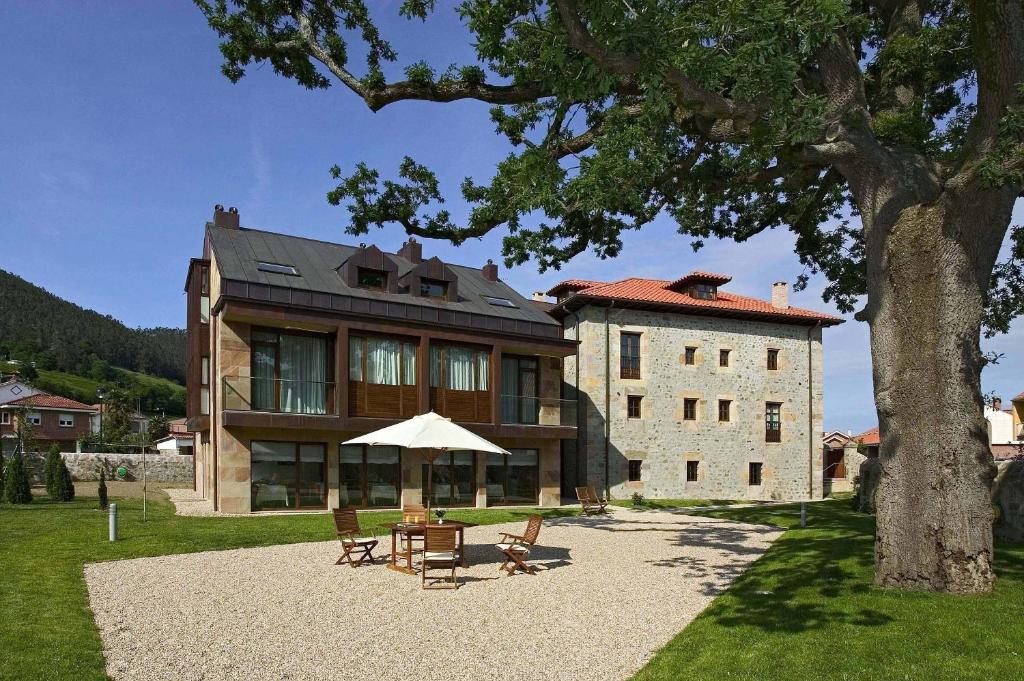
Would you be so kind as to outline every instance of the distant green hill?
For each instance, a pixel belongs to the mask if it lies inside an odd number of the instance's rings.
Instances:
[[[102,384],[117,384],[129,389],[142,400],[144,411],[165,411],[170,415],[184,414],[185,330],[172,328],[131,329],[109,315],[102,315],[62,299],[11,273],[0,270],[0,372],[32,365],[38,374],[33,382],[42,389],[89,403],[96,402],[96,388]],[[3,366],[4,360],[16,360],[21,364]]]

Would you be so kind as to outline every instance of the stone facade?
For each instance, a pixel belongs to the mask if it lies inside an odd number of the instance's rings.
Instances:
[[[100,469],[105,470],[107,480],[117,480],[116,470],[122,466],[127,470],[126,481],[143,480],[143,456],[139,454],[97,453],[63,453],[62,456],[71,474],[74,481],[95,481],[99,479]],[[149,482],[164,483],[191,484],[193,480],[193,457],[182,455],[167,456],[147,454],[145,458],[146,477]],[[33,477],[33,484],[43,484],[46,454],[41,453],[31,453],[25,458]]]
[[[584,429],[580,436],[577,480],[622,499],[637,491],[650,498],[795,499],[820,498],[823,493],[822,464],[822,340],[821,327],[587,305],[564,319],[566,338],[579,338],[579,383]],[[640,379],[620,379],[620,333],[640,333]],[[765,403],[781,403],[781,443],[765,442]],[[627,401],[629,395],[641,396],[641,418],[627,418]],[[565,382],[576,386],[576,359],[565,360]],[[749,485],[750,463],[761,463],[761,485]],[[697,399],[696,420],[684,419],[684,403],[686,399]],[[718,420],[719,400],[731,401],[729,421]],[[640,460],[640,480],[631,482],[628,477],[630,460]],[[767,370],[767,350],[778,350],[778,370]],[[697,461],[697,481],[686,481],[687,461]],[[729,350],[729,366],[719,366],[720,350]],[[686,364],[686,347],[696,348],[694,364]],[[611,432],[605,457],[605,426]],[[610,381],[605,380],[607,365]]]

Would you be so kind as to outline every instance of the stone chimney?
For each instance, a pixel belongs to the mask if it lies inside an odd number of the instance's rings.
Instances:
[[[788,283],[781,281],[779,282],[774,282],[772,286],[772,299],[771,297],[772,306],[781,309],[786,309],[789,307],[788,300]]]
[[[214,206],[214,217],[213,221],[215,226],[230,229],[240,229],[240,221],[238,209],[234,207],[225,210],[222,205],[218,204]]]
[[[498,266],[490,259],[488,259],[486,264],[482,267],[482,274],[485,279],[489,281],[498,281]]]
[[[993,397],[992,403],[992,407],[994,411],[1001,411],[1002,407],[1002,401],[1000,397]]]
[[[402,246],[396,254],[415,264],[422,262],[422,244],[416,241],[414,237],[410,236],[408,240]]]
[[[546,294],[542,291],[537,291],[532,294],[532,300],[540,302],[546,302],[547,298]]]

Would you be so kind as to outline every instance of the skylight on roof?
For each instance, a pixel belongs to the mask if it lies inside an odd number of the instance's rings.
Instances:
[[[300,276],[295,266],[276,263],[266,262],[262,262],[257,262],[257,269],[261,271],[288,275],[293,276]]]
[[[482,297],[484,301],[491,305],[500,307],[519,308],[514,302],[506,298],[487,296],[485,295],[480,297]]]

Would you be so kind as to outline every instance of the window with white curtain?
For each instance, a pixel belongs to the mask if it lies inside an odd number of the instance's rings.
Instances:
[[[349,379],[353,381],[382,385],[416,385],[416,343],[387,338],[352,336],[350,340],[349,361]]]
[[[431,350],[431,387],[443,387],[450,390],[471,391],[487,391],[488,383],[490,351],[458,346],[433,346]]]
[[[328,378],[328,337],[323,335],[279,333],[271,330],[254,330],[252,334],[253,359],[252,364],[252,401],[254,410],[280,411],[289,413],[327,414]]]

